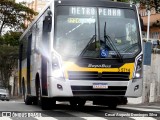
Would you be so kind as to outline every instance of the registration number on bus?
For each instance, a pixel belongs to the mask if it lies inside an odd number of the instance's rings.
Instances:
[[[108,84],[106,83],[93,83],[93,89],[108,89]]]

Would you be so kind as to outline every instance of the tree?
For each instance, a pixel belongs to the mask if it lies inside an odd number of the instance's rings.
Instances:
[[[18,66],[17,64],[18,62],[18,52],[19,38],[22,33],[20,32],[16,32],[10,31],[5,34],[2,37],[2,31],[6,29],[7,28],[9,28],[15,31],[18,30],[23,30],[28,26],[25,26],[25,21],[31,21],[33,20],[33,16],[37,14],[36,12],[20,3],[16,3],[10,0],[0,0],[0,77],[1,83],[3,86],[8,88],[9,86],[9,79],[12,74],[14,68]]]
[[[159,11],[160,13],[160,0],[115,0],[113,1],[126,2],[132,2],[136,4],[136,3],[140,3],[140,7],[143,9],[150,9],[154,8],[158,14]]]
[[[17,67],[18,61],[19,43],[19,39],[22,33],[20,32],[15,32],[11,31],[7,33],[2,36],[0,36],[0,78],[2,86],[6,87],[7,89],[9,86],[9,79],[12,74],[12,73],[15,67],[16,69]]]
[[[6,33],[3,37],[4,41],[3,39],[3,44],[9,45],[12,46],[18,46],[19,44],[19,39],[22,33],[20,32],[16,32],[10,31]]]
[[[0,45],[0,62],[1,60],[0,65],[0,70],[1,82],[2,86],[6,87],[7,89],[9,86],[9,79],[12,74],[13,69],[17,66],[19,65],[17,65],[18,63],[18,46],[8,46],[4,44],[5,45]]]
[[[16,3],[12,1],[8,0],[0,0],[0,37],[2,34],[3,29],[7,27],[11,29],[18,30],[27,28],[25,26],[25,20],[30,21],[34,20],[33,19],[33,15],[34,15],[38,14],[31,9],[19,3]]]

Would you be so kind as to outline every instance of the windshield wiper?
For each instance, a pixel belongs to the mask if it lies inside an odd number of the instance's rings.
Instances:
[[[80,56],[84,56],[83,55],[87,50],[91,43],[95,40],[95,49],[96,47],[96,35],[93,35],[91,39],[90,40],[81,53]]]
[[[95,33],[87,44],[81,53],[80,56],[84,56],[83,55],[87,50],[91,43],[95,40],[95,50],[97,46],[96,43],[96,37],[97,39],[96,30],[96,21],[95,23]]]
[[[117,49],[115,45],[110,37],[110,35],[109,37],[106,33],[106,23],[105,21],[104,32],[104,40],[106,45],[106,41],[107,42],[109,46],[113,48],[113,49],[116,53],[120,60],[120,62],[123,62],[123,57],[122,56]]]

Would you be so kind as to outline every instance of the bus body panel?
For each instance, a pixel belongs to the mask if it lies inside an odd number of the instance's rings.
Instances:
[[[132,81],[134,80],[129,81],[127,88],[127,90],[125,96],[128,97],[141,97],[143,88],[143,80],[141,79],[135,79],[137,80]]]
[[[83,97],[92,96],[118,96],[135,97],[140,97],[142,93],[142,86],[143,82],[142,79],[137,79],[134,83],[131,79],[129,82],[123,81],[105,81],[101,82],[95,81],[88,81],[82,80],[84,81],[78,80],[79,81],[75,80],[70,81],[68,80],[64,81],[56,80],[53,78],[51,77],[49,78],[50,82],[48,86],[49,86],[49,96],[47,97],[68,97],[79,96]],[[92,93],[94,94],[87,93],[87,91],[86,89],[86,93],[84,92],[83,92],[84,94],[80,93],[75,95],[73,95],[74,90],[72,91],[71,87],[78,88],[86,87],[93,88],[93,84],[95,83],[106,83],[110,89],[111,88],[113,87],[116,88],[116,87],[120,89],[117,90],[117,94],[106,94],[108,93],[101,95],[103,94]],[[120,93],[121,89],[120,87],[127,87],[126,92],[123,93],[125,94],[118,94],[118,90]],[[62,87],[62,89],[58,89],[57,86],[57,85],[61,85]],[[97,92],[96,89],[89,89],[96,92]],[[107,89],[102,90],[102,91],[106,90],[107,92]],[[99,89],[98,91],[100,91]]]
[[[136,79],[133,78],[132,81],[130,81],[127,88],[127,92],[126,92],[125,96],[130,97],[141,97],[142,96],[143,86],[143,77]],[[141,52],[135,59],[135,66],[133,74],[134,77],[135,75],[136,67],[138,66],[138,62],[139,56],[140,58],[143,54],[143,52]],[[143,74],[143,67],[141,68],[142,70],[142,76]]]
[[[98,83],[106,83],[110,89],[113,85],[114,88],[126,87],[127,89],[128,82],[124,81],[125,82],[120,81],[122,82],[114,81],[116,82],[110,81],[99,82],[97,81],[90,81],[82,80],[84,81],[78,80],[79,81],[75,80],[69,81],[70,80],[63,81],[63,82],[59,80],[55,80],[51,78],[50,79],[50,83],[51,83],[53,84],[49,84],[49,89],[50,87],[49,91],[50,91],[49,97],[78,97],[76,96],[82,97],[93,96],[91,97],[98,96],[106,96],[104,97],[111,96],[125,96],[125,94],[121,95],[117,94],[113,95],[109,94],[97,94],[97,90],[98,91],[100,92],[100,90],[93,89],[92,90],[93,84]],[[83,93],[75,94],[72,93],[75,92],[75,91],[70,88],[72,87],[76,88],[80,88],[87,87],[92,89],[85,90],[83,90],[79,91],[79,92],[84,91]],[[57,86],[57,85],[61,85],[62,87],[62,89],[58,89]],[[88,92],[89,90],[94,92],[92,94]],[[105,90],[101,90],[102,91],[107,91],[107,89],[103,89]],[[117,91],[118,92],[120,89]],[[78,90],[76,91],[78,92]],[[96,93],[94,93],[95,91]]]

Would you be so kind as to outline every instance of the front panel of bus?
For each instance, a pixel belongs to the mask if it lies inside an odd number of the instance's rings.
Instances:
[[[53,55],[53,61],[52,66],[54,83],[57,83],[57,89],[55,95],[68,96],[129,96],[136,97],[141,96],[142,88],[142,52],[141,41],[138,16],[136,11],[136,7],[131,5],[125,4],[120,4],[112,2],[92,2],[80,2],[75,1],[69,2],[65,1],[55,2],[55,33],[53,47],[54,48]]]

